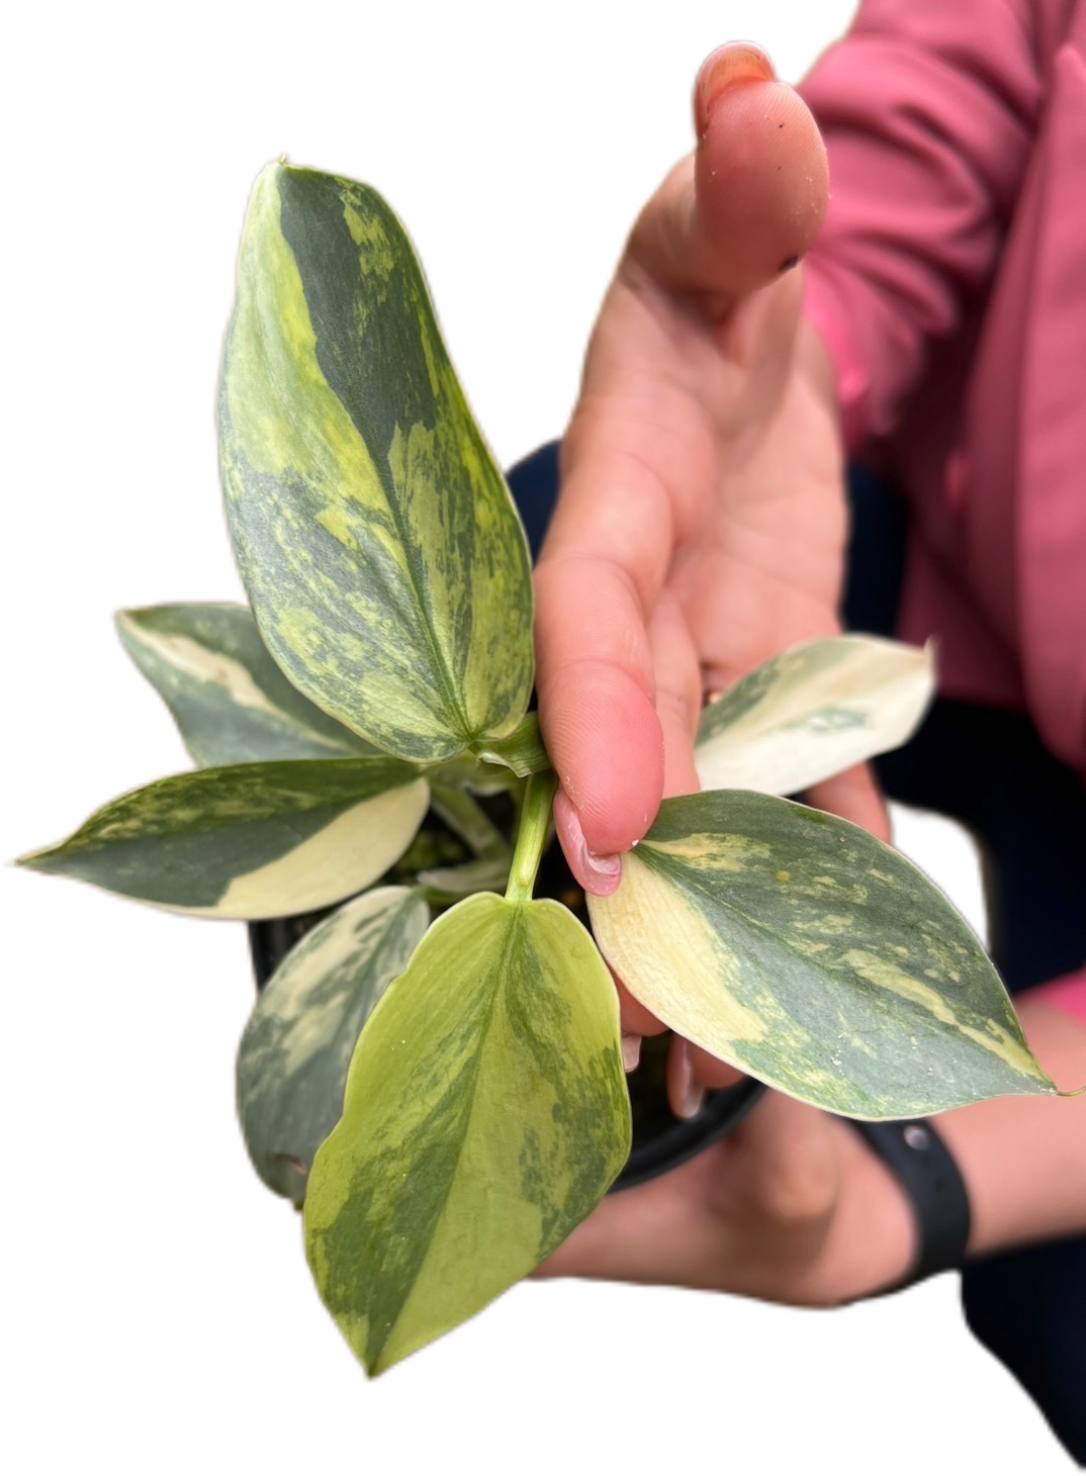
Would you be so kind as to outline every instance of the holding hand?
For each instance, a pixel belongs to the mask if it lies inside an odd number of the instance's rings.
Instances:
[[[813,241],[825,213],[829,183],[825,153],[815,123],[795,91],[775,81],[767,58],[748,45],[716,52],[703,66],[696,89],[697,152],[678,165],[643,211],[631,236],[592,337],[579,401],[563,444],[563,490],[536,573],[538,686],[547,746],[562,785],[554,809],[559,836],[573,872],[587,891],[608,896],[620,880],[620,855],[649,830],[663,797],[698,790],[692,746],[703,701],[769,657],[800,642],[836,633],[847,525],[840,432],[828,364],[814,331],[802,319],[802,269],[791,269]],[[813,800],[888,839],[888,822],[867,770],[861,767],[820,786]],[[722,1086],[737,1076],[732,1069],[682,1045],[672,1061],[671,1096],[677,1111],[693,1111],[701,1083]],[[621,988],[624,1031],[639,1035],[662,1027]]]
[[[915,1252],[915,1232],[910,1206],[899,1183],[844,1121],[778,1093],[770,1091],[729,1136],[684,1165],[644,1185],[609,1196],[536,1274],[544,1276],[571,1275],[718,1290],[798,1305],[831,1306],[894,1285],[905,1276]]]

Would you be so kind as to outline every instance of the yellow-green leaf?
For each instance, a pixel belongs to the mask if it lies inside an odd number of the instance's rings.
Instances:
[[[220,401],[221,458],[230,526],[242,572],[264,640],[291,681],[319,707],[382,749],[419,762],[437,762],[512,732],[525,712],[532,684],[532,594],[527,544],[505,482],[476,427],[442,341],[417,260],[399,222],[379,195],[364,184],[277,164],[263,172],[253,192],[240,255],[238,303],[227,344]]]
[[[922,1115],[1000,1095],[1050,1093],[1054,1087],[1030,1053],[1008,995],[975,936],[938,889],[900,854],[857,827],[817,810],[750,791],[725,791],[668,800],[640,847],[623,858],[623,881],[613,898],[588,898],[594,933],[606,958],[636,997],[676,1032],[784,1092],[835,1112],[872,1119]]]
[[[384,757],[349,760],[302,760],[207,769],[171,777],[124,796],[101,809],[64,843],[22,858],[21,865],[69,876],[172,910],[226,918],[261,919],[320,909],[360,890],[382,875],[406,849],[426,813],[429,789],[412,765]]]
[[[703,790],[742,788],[780,795],[797,793],[858,763],[903,744],[915,729],[933,697],[935,677],[932,651],[859,634],[812,641],[784,653],[758,667],[702,712],[694,757]]]
[[[350,1068],[343,1120],[317,1153],[304,1205],[308,1254],[322,1297],[369,1373],[378,1373],[464,1320],[541,1263],[597,1204],[629,1156],[630,1115],[621,1057],[617,1004],[611,978],[590,937],[568,911],[551,901],[516,902],[484,894],[461,902],[432,926],[404,975],[390,987],[364,1030]]]

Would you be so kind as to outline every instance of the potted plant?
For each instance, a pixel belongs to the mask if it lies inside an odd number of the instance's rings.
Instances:
[[[631,1117],[609,964],[667,1025],[764,1082],[833,1112],[875,1119],[923,1114],[1005,1093],[1054,1093],[980,944],[938,891],[896,852],[850,824],[783,798],[907,738],[932,692],[931,654],[857,636],[814,642],[768,662],[705,710],[697,744],[702,793],[666,801],[612,898],[588,900],[594,938],[560,900],[535,896],[556,783],[531,706],[533,597],[525,538],[506,486],[471,416],[441,339],[418,264],[395,215],[369,187],[279,163],[260,176],[249,208],[220,392],[221,459],[231,534],[252,607],[168,606],[122,614],[119,633],[140,668],[168,701],[198,767],[112,801],[63,843],[22,860],[169,909],[254,922],[332,910],[290,950],[258,1001],[239,1051],[239,1107],[251,1157],[267,1184],[304,1206],[308,1256],[322,1297],[369,1372],[377,1373],[460,1322],[536,1267],[597,1204],[628,1161]]]

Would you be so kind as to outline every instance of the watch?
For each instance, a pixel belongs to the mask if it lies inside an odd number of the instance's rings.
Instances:
[[[886,1291],[895,1291],[963,1264],[971,1226],[970,1207],[965,1182],[945,1142],[929,1118],[886,1121],[850,1120],[853,1127],[898,1179],[910,1202],[918,1232],[918,1246],[912,1266],[901,1280]]]

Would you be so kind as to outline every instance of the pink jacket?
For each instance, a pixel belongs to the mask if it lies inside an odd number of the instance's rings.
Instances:
[[[939,637],[941,689],[946,696],[1029,709],[1050,751],[1086,777],[1086,0],[864,0],[851,32],[825,53],[801,89],[827,140],[833,191],[826,226],[806,264],[807,308],[835,363],[850,448],[887,473],[911,501],[912,529],[898,633],[907,641]],[[1086,1021],[1086,972],[1059,999]]]

